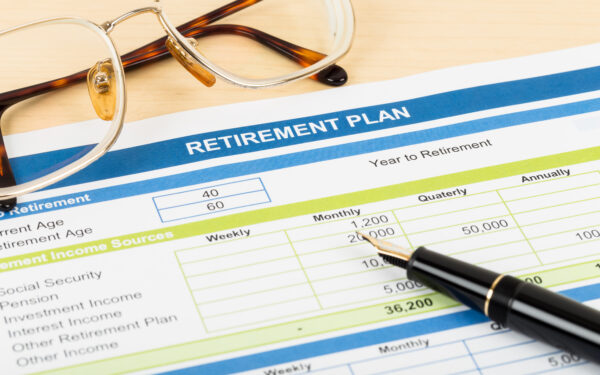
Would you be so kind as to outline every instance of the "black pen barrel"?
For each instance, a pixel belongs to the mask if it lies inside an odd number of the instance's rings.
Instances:
[[[489,317],[510,328],[560,348],[596,362],[600,362],[600,312],[590,307],[566,297],[543,288],[506,275],[497,284],[492,294],[489,306]]]
[[[419,281],[428,286],[449,296],[470,307],[478,310],[484,313],[485,307],[485,303],[490,287],[498,277],[498,273],[479,267],[422,247],[413,252],[406,266],[407,275],[409,279]]]
[[[414,252],[406,266],[408,278],[422,283],[482,312],[492,319],[507,327],[593,361],[600,362],[600,312],[571,299],[508,275],[502,275],[421,247]]]

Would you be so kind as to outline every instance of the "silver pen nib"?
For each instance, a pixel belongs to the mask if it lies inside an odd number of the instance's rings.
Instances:
[[[373,237],[357,231],[356,233],[369,242],[378,249],[378,253],[381,255],[385,255],[394,258],[400,259],[406,262],[410,260],[412,253],[410,250],[394,244],[387,241],[377,239]]]

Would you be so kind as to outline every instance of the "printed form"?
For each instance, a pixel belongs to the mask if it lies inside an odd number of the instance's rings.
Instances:
[[[87,169],[46,190],[25,196],[15,210],[0,214],[0,364],[2,374],[90,374],[135,373],[216,374],[240,372],[256,375],[297,374],[445,374],[600,373],[599,366],[511,331],[407,278],[404,271],[384,263],[373,248],[356,235],[356,229],[412,248],[424,246],[500,272],[509,273],[600,309],[600,44],[531,57],[443,70],[397,80],[333,89],[300,96],[189,111],[128,124],[115,148]],[[43,131],[13,137],[32,137],[32,147],[14,159],[15,168],[24,168],[34,158],[52,158],[56,150],[74,146],[67,136],[42,145]],[[82,130],[80,125],[66,125],[65,135]]]

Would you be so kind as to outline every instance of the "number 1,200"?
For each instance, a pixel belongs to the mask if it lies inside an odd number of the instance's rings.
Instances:
[[[389,222],[389,218],[385,215],[380,215],[376,216],[366,217],[354,220],[353,220],[349,223],[352,224],[354,228],[358,229],[359,228],[364,228],[377,225],[386,224]]]

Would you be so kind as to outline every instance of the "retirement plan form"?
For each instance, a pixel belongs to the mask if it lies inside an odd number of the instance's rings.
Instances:
[[[296,374],[443,374],[600,373],[600,368],[582,359],[513,332],[406,277],[404,271],[386,264],[356,230],[409,247],[423,246],[546,287],[597,308],[600,302],[600,44],[519,59],[449,69],[396,80],[333,89],[299,96],[188,111],[128,124],[114,149],[85,170],[52,187],[24,197],[13,211],[0,214],[0,369],[7,374],[93,374],[122,373],[223,374],[236,372],[257,375]],[[27,174],[27,163],[54,158],[57,150],[74,147],[67,136],[52,144],[40,143],[45,131],[12,136],[25,138],[32,147],[15,156],[13,167]],[[65,135],[83,130],[80,124],[64,125]]]

